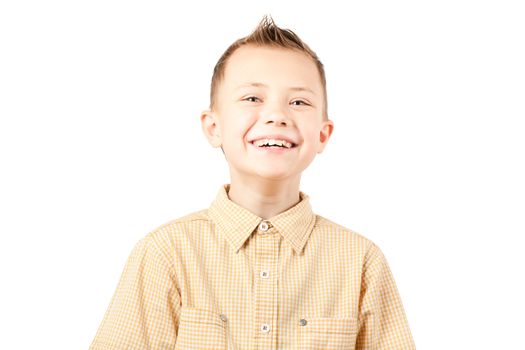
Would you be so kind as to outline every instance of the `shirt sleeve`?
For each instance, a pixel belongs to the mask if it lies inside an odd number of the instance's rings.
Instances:
[[[89,350],[146,349],[175,349],[181,300],[173,269],[163,251],[151,236],[147,236],[136,244],[127,261],[115,292],[94,339]]]
[[[416,349],[409,327],[400,297],[393,276],[383,253],[376,245],[372,243],[366,255],[363,269],[359,313],[359,332],[357,336],[356,350],[377,350]]]

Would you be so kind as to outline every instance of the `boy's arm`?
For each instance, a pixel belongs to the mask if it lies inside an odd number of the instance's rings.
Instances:
[[[167,258],[153,237],[149,235],[137,243],[128,259],[116,290],[96,335],[89,350],[146,349],[170,349],[175,347],[180,310],[181,298],[176,284],[174,272]]]
[[[359,312],[359,331],[356,344],[356,350],[376,350],[385,349],[392,350],[397,349],[401,350],[416,349],[414,344],[400,297],[392,274],[385,257],[379,247],[372,243],[366,255],[363,270]]]

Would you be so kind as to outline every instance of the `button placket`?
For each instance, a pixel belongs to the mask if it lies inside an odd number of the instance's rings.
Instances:
[[[277,273],[278,269],[279,253],[279,236],[276,229],[269,220],[261,220],[258,224],[256,231],[258,234],[255,238],[256,255],[255,266],[255,270],[258,271],[258,278],[255,282],[254,287],[255,315],[256,325],[255,331],[262,336],[256,338],[255,346],[259,349],[275,349],[277,342],[277,328],[278,298],[276,294],[278,281]]]

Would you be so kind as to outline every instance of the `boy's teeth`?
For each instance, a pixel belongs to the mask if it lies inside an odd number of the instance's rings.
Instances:
[[[292,144],[284,140],[270,139],[259,139],[261,140],[254,141],[254,145],[260,147],[266,145],[270,146],[274,145],[283,146],[287,148],[291,148],[292,146]]]

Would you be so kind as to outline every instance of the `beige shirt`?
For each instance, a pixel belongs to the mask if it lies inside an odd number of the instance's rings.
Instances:
[[[209,208],[167,223],[152,231],[136,245],[127,262],[115,293],[91,346],[91,350],[112,349],[337,349],[415,349],[403,307],[391,271],[381,250],[372,242],[361,235],[313,213],[307,195],[300,191],[300,203],[268,220],[264,220],[229,199],[227,193],[230,185],[223,185]]]

